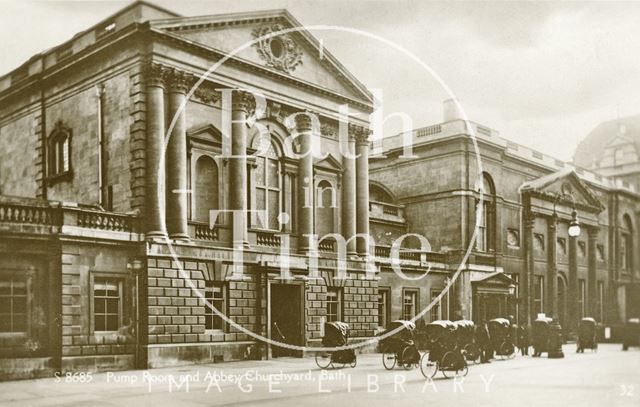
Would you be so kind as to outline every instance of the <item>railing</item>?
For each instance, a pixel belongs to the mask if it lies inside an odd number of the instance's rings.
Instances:
[[[0,202],[0,223],[14,223],[40,225],[55,226],[59,226],[61,223],[61,218],[59,208],[55,208],[44,206],[40,206],[24,205],[13,203]]]
[[[191,221],[189,224],[193,229],[193,231],[191,234],[196,240],[216,241],[219,239],[218,232],[218,228],[210,228],[210,225],[208,223]]]
[[[446,263],[446,255],[442,253],[432,252],[428,252],[412,249],[401,248],[398,255],[399,260],[413,261],[418,262],[431,262]],[[391,255],[391,246],[376,245],[374,249],[374,256],[379,259],[390,259]]]
[[[77,226],[87,228],[112,231],[129,232],[133,232],[133,217],[130,215],[117,214],[105,212],[91,211],[80,209],[77,212]]]
[[[384,202],[370,201],[369,205],[370,213],[370,217],[375,219],[379,219],[403,223],[405,222],[404,213],[404,207],[402,206]]]
[[[333,240],[327,239],[318,243],[318,250],[321,252],[334,252],[335,250],[335,241]]]
[[[276,247],[280,247],[280,240],[281,242],[280,236],[275,233],[271,232],[256,232],[256,241],[257,245],[261,246]]]
[[[81,228],[101,230],[111,232],[120,232],[135,233],[137,228],[137,217],[133,215],[101,211],[91,207],[72,205],[27,198],[0,197],[0,224],[4,224],[11,230],[16,225],[15,232],[21,233],[20,225],[48,226],[72,226]],[[43,233],[60,233],[62,230],[42,230]]]

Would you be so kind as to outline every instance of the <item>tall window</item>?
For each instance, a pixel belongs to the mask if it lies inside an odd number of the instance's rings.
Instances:
[[[535,284],[534,307],[534,311],[538,313],[544,313],[544,277],[539,275],[535,277]]]
[[[417,313],[418,301],[418,290],[405,290],[403,296],[403,320],[410,320],[414,318]]]
[[[107,278],[95,278],[94,283],[94,331],[117,331],[121,325],[122,321],[122,316],[121,281],[117,279]]]
[[[195,167],[195,210],[194,219],[200,222],[209,222],[209,211],[217,209],[219,204],[218,199],[218,170],[215,162],[210,156],[202,156],[197,159]]]
[[[27,286],[25,278],[13,277],[0,279],[0,333],[15,333],[26,332],[27,308]]]
[[[586,292],[586,281],[583,279],[579,279],[578,282],[578,309],[580,313],[581,318],[583,318],[587,316]]]
[[[48,162],[49,176],[55,176],[64,174],[69,172],[71,168],[71,163],[70,159],[71,151],[71,131],[60,122],[58,122],[49,137],[48,148]]]
[[[495,198],[495,190],[493,182],[491,178],[487,173],[483,173],[482,178],[482,190],[483,194],[482,199],[478,201],[480,215],[481,217],[478,227],[478,234],[476,242],[476,249],[479,251],[489,251],[494,249],[495,223],[495,206],[494,202]]]
[[[206,281],[204,295],[206,301],[221,313],[225,313],[224,303],[225,299],[225,288],[223,282],[215,281]],[[223,319],[205,303],[205,329],[210,330],[223,330]]]
[[[328,287],[326,297],[326,322],[340,321],[342,317],[342,306],[341,289],[333,287]]]
[[[597,314],[596,317],[599,322],[604,322],[604,282],[602,281],[598,281],[597,284],[597,305],[596,310]]]
[[[280,230],[280,224],[278,221],[278,217],[281,211],[281,204],[280,200],[281,188],[280,166],[277,150],[273,142],[266,137],[255,137],[252,145],[259,153],[256,159],[256,167],[253,173],[255,189],[255,209],[266,213],[265,217],[259,216],[256,217],[256,226],[263,229]]]
[[[625,271],[631,271],[633,268],[633,253],[634,249],[633,238],[633,230],[631,222],[629,215],[624,215],[623,221],[623,225],[621,236],[621,269]]]
[[[444,296],[441,301],[435,303],[431,309],[430,311],[430,315],[431,321],[434,321],[443,319],[442,310],[442,308],[441,304],[443,299],[444,301]],[[440,295],[441,291],[431,291],[431,302],[432,302]]]
[[[389,309],[390,303],[390,289],[386,288],[380,288],[378,292],[378,326],[382,327],[386,327],[390,321]]]

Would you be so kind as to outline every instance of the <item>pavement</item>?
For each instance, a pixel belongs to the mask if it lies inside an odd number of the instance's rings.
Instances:
[[[312,359],[289,358],[264,361],[250,361],[188,366],[142,371],[66,375],[61,377],[0,383],[0,406],[223,406],[227,405],[266,406],[385,406],[490,406],[596,406],[600,407],[627,406],[640,406],[640,349],[635,348],[623,353],[619,344],[601,344],[597,353],[575,354],[575,345],[564,345],[565,359],[536,358],[519,356],[512,360],[494,360],[491,364],[471,365],[467,377],[446,379],[440,372],[433,380],[426,380],[417,369],[388,371],[383,368],[380,354],[359,354],[356,368],[344,368],[321,371]]]

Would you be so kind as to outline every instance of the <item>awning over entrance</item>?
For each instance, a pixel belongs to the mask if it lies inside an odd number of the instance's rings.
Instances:
[[[502,272],[496,272],[488,274],[480,274],[472,275],[471,279],[472,286],[476,294],[500,294],[509,295],[511,290],[516,284],[514,280]]]

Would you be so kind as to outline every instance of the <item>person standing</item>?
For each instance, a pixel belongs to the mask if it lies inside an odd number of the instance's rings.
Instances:
[[[527,327],[523,325],[519,327],[518,336],[518,346],[520,351],[523,356],[528,356],[529,342],[529,333]]]
[[[475,334],[477,343],[481,351],[481,363],[490,363],[491,355],[491,342],[488,328],[486,323],[484,320],[477,326]]]

